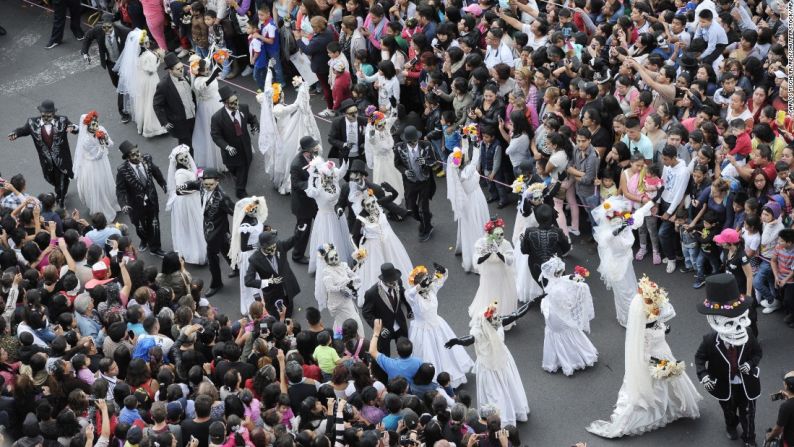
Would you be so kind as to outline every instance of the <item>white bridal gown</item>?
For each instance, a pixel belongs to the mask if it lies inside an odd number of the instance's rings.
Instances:
[[[186,263],[200,265],[206,263],[206,244],[203,231],[203,210],[199,191],[185,191],[181,194],[175,194],[178,187],[183,184],[196,181],[197,177],[195,164],[191,157],[190,162],[192,166],[190,170],[181,167],[171,172],[173,168],[169,167],[169,176],[173,175],[173,180],[169,177],[169,199],[167,203],[166,210],[171,212],[171,229],[172,247],[184,258]]]
[[[448,155],[446,167],[447,193],[454,214],[454,218],[457,222],[456,253],[461,253],[463,270],[467,272],[479,272],[479,267],[476,263],[476,258],[473,259],[474,245],[483,232],[484,225],[489,221],[490,216],[486,199],[479,184],[479,176],[476,169],[479,164],[479,148],[474,148],[472,159],[461,169],[452,164],[453,154]]]
[[[115,192],[115,181],[108,157],[108,149],[113,146],[113,142],[108,136],[105,142],[101,143],[87,128],[83,121],[86,115],[81,115],[80,120],[80,125],[77,144],[75,149],[74,168],[75,179],[80,200],[89,210],[90,214],[99,213],[104,214],[108,222],[113,222],[117,213],[120,209]],[[99,126],[99,131],[107,133],[104,127]]]
[[[195,124],[192,136],[192,145],[194,152],[196,165],[202,168],[213,168],[222,172],[227,170],[223,163],[221,150],[213,141],[210,134],[211,128],[211,119],[214,113],[223,107],[218,90],[218,80],[208,83],[209,76],[196,76],[193,82],[193,87],[196,97],[196,105]]]
[[[138,59],[138,71],[136,81],[137,85],[135,89],[136,95],[133,101],[134,109],[134,118],[137,125],[138,133],[144,137],[148,138],[167,133],[167,131],[160,123],[153,109],[153,99],[160,79],[157,70],[160,63],[159,56],[150,50],[145,50],[140,55]]]
[[[409,338],[413,345],[413,355],[433,364],[438,372],[446,372],[450,374],[450,384],[454,389],[467,382],[466,373],[472,369],[474,363],[463,346],[455,346],[450,349],[445,349],[444,344],[455,336],[447,321],[438,315],[439,302],[437,296],[438,291],[443,285],[447,278],[447,273],[442,277],[434,280],[426,291],[420,293],[415,285],[405,290],[405,297],[414,314],[414,319],[409,326]]]
[[[398,196],[393,203],[400,205],[404,200],[404,188],[402,175],[396,167],[394,163],[394,142],[391,132],[391,128],[396,118],[391,117],[386,119],[386,124],[383,130],[376,129],[372,124],[368,124],[365,130],[365,153],[368,166],[373,172],[372,181],[377,184],[388,183],[397,191]]]
[[[393,231],[382,209],[373,223],[367,217],[356,216],[362,223],[362,234],[365,241],[360,245],[367,250],[367,256],[359,270],[362,281],[360,290],[365,291],[378,282],[378,278],[381,273],[380,268],[383,263],[391,262],[402,274],[402,278],[406,279],[411,270],[413,265],[408,254],[400,240]],[[359,305],[363,305],[363,294],[359,294]]]
[[[524,217],[522,212],[524,200],[529,200],[527,197],[528,193],[525,189],[518,204],[514,228],[511,240],[514,248],[514,265],[516,273],[515,281],[518,300],[522,302],[532,302],[543,293],[543,289],[533,278],[529,269],[528,256],[521,252],[521,237],[527,228],[537,227],[538,225],[533,212],[528,217]]]
[[[518,309],[518,300],[515,283],[515,273],[513,267],[513,246],[504,238],[499,245],[499,251],[504,257],[504,262],[493,252],[479,267],[479,285],[474,298],[469,308],[469,316],[472,317],[497,299],[497,314],[502,315],[509,315]],[[488,240],[486,235],[476,241],[473,256],[473,263],[477,263],[477,259],[488,253],[488,249],[491,244]]]
[[[346,319],[352,319],[357,322],[359,336],[364,337],[363,327],[364,326],[355,303],[356,297],[352,290],[347,285],[352,282],[354,289],[359,290],[360,284],[360,280],[357,274],[345,262],[341,262],[335,266],[325,265],[322,278],[318,276],[315,280],[323,283],[325,293],[327,294],[327,308],[333,319],[333,329],[341,328]],[[319,262],[324,263],[321,259]]]
[[[651,328],[646,328],[647,318],[642,296],[635,294],[630,307],[626,339],[625,371],[623,380],[613,412],[609,421],[600,420],[592,422],[586,429],[593,434],[607,438],[613,438],[631,435],[639,435],[664,426],[680,418],[698,418],[700,414],[698,404],[702,397],[685,372],[677,376],[661,379],[652,378],[650,370],[650,358],[676,361],[665,339],[666,322],[676,315],[670,304],[665,305],[657,322]]]

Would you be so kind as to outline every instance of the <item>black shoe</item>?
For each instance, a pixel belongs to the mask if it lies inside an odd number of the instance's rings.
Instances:
[[[144,242],[140,242],[142,243],[139,245],[138,251],[142,252],[147,251],[148,247],[148,244]]]
[[[242,191],[238,191],[237,190],[236,195],[238,199],[242,199],[247,197],[249,196],[247,192],[248,191],[243,190]]]
[[[424,234],[420,234],[419,239],[420,242],[426,242],[430,240],[433,232],[434,227],[431,226],[429,230],[425,233]]]
[[[497,204],[497,208],[500,209],[501,209],[509,205],[509,203],[507,202],[500,202]]]
[[[59,43],[61,42],[50,42],[52,43],[48,43],[46,47],[45,45],[45,49],[51,49],[61,44]]]
[[[694,269],[691,267],[687,267],[685,266],[681,268],[680,267],[679,272],[684,273],[689,273],[694,272]]]
[[[738,433],[736,427],[732,427],[734,428],[730,428],[726,429],[726,436],[731,440],[737,440],[738,438]]]
[[[492,203],[498,201],[498,198],[488,198],[487,201],[487,203]]]
[[[240,274],[239,269],[233,269],[227,276],[228,278],[232,278],[239,277]]]
[[[292,257],[293,262],[294,262],[298,264],[302,264],[306,265],[309,264],[309,258],[305,256],[303,256],[299,258]]]
[[[124,124],[126,124],[130,122],[131,121],[131,117],[130,114],[122,114],[121,117],[121,122]]]
[[[216,287],[211,287],[205,294],[206,297],[210,297],[216,294],[219,290],[223,288],[223,287],[222,283],[220,286]]]
[[[154,255],[162,258],[163,257],[165,256],[165,252],[162,249],[158,248],[157,249],[153,249],[149,252]]]
[[[85,34],[80,37],[76,37],[77,42],[78,41],[82,41],[86,38]]]
[[[744,446],[745,447],[757,447],[757,444],[755,440],[750,440],[752,441],[745,441]]]

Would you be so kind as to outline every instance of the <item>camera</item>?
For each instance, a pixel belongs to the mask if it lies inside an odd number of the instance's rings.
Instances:
[[[776,401],[783,400],[786,398],[783,392],[778,392],[770,395],[771,402],[772,401]]]

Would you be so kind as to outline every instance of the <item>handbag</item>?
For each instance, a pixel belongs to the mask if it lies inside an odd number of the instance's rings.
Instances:
[[[763,447],[783,447],[779,438],[774,438],[776,439],[766,439],[763,445]]]

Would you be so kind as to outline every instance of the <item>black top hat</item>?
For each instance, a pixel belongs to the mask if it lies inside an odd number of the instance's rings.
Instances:
[[[713,275],[707,277],[705,281],[706,298],[696,306],[701,314],[710,315],[717,315],[729,317],[735,317],[740,315],[746,311],[749,307],[750,303],[749,299],[739,293],[739,289],[734,276],[728,273],[722,273]]]
[[[358,159],[354,159],[348,169],[348,172],[353,173],[359,173],[367,176],[367,168],[366,163],[362,160]]]
[[[221,100],[221,102],[225,102],[226,100],[232,96],[236,95],[236,91],[227,85],[223,86],[219,88],[219,93]]]
[[[338,110],[345,112],[350,108],[352,107],[356,107],[356,106],[355,102],[351,99],[349,98],[342,101]]]
[[[114,21],[114,15],[106,12],[102,14],[102,16],[101,20],[102,24],[112,24]]]
[[[175,53],[171,52],[168,52],[164,57],[164,64],[167,69],[169,69],[180,63],[180,61],[178,57]]]
[[[399,280],[401,277],[401,271],[395,268],[392,263],[385,263],[381,265],[381,273],[379,276],[380,279],[385,282],[390,282]]]
[[[319,145],[319,144],[313,137],[309,136],[305,136],[300,139],[300,146],[303,152],[304,151],[309,152]]]
[[[417,129],[415,126],[409,126],[411,125],[405,127],[402,134],[402,140],[407,142],[408,141],[417,141],[421,137],[421,133]]]
[[[54,105],[54,102],[51,100],[45,100],[43,101],[42,101],[41,105],[37,107],[38,111],[42,113],[55,113],[57,110]]]
[[[258,240],[260,247],[263,247],[271,245],[277,242],[278,236],[278,230],[270,230],[268,231],[264,231],[258,235]]]
[[[221,177],[220,173],[217,169],[213,168],[207,168],[203,171],[202,178],[205,179],[217,179]]]
[[[137,145],[128,141],[127,139],[120,144],[119,149],[122,154],[122,156],[125,160],[129,154],[132,150],[137,148]]]

